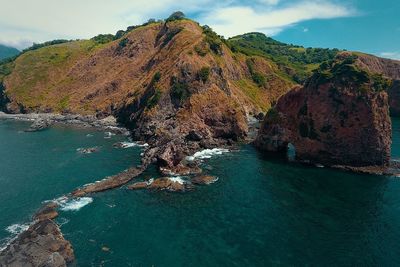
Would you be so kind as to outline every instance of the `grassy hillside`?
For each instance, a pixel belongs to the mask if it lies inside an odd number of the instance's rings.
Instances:
[[[233,106],[237,105],[247,113],[266,111],[277,98],[289,90],[294,84],[288,76],[280,70],[277,64],[269,59],[255,55],[247,56],[241,53],[233,53],[222,39],[209,28],[187,19],[146,23],[139,26],[130,27],[125,31],[120,31],[115,35],[99,35],[89,40],[70,41],[58,40],[38,45],[24,51],[16,60],[0,65],[0,80],[5,86],[7,95],[11,101],[10,109],[15,112],[49,111],[56,112],[75,112],[85,114],[109,114],[125,105],[138,101],[143,102],[143,97],[155,107],[164,94],[170,93],[173,97],[183,98],[177,101],[184,105],[192,95],[215,85],[227,94]],[[153,83],[153,76],[158,72],[160,77],[156,87]],[[155,95],[148,99],[147,94]],[[179,92],[169,92],[175,90]]]
[[[308,77],[309,77],[314,69],[318,68],[319,64],[325,61],[334,59],[340,50],[336,49],[310,48],[285,44],[268,37],[261,33],[249,33],[228,39],[227,42],[231,49],[245,54],[251,56],[255,55],[264,57],[272,60],[277,63],[281,71],[285,72],[294,82],[301,83]]]
[[[17,49],[12,47],[10,47],[3,45],[0,44],[0,60],[1,60],[15,56],[21,52]]]

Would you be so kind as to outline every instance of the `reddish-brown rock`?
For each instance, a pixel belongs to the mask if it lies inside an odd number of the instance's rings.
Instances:
[[[343,61],[337,61],[329,66],[324,66],[307,81],[304,87],[297,87],[279,99],[275,108],[268,113],[259,132],[255,145],[262,150],[276,152],[287,152],[288,144],[292,144],[295,148],[297,159],[317,163],[321,163],[329,166],[336,165],[343,165],[359,167],[366,166],[387,166],[390,160],[391,138],[391,121],[389,115],[388,95],[380,85],[385,83],[380,80],[374,80],[367,72],[360,70],[353,65],[354,59],[343,59]]]

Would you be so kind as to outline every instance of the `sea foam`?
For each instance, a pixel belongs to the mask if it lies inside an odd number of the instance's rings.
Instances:
[[[14,224],[7,227],[6,230],[7,231],[12,234],[15,235],[17,235],[25,231],[29,228],[30,224]]]
[[[148,143],[140,144],[136,142],[122,142],[120,143],[122,148],[140,147],[146,147],[149,145],[147,144]]]
[[[186,159],[189,161],[192,161],[198,159],[208,159],[216,155],[222,155],[220,154],[231,152],[227,149],[221,148],[216,148],[212,149],[207,149],[197,152],[192,156],[188,156]]]
[[[89,197],[81,197],[83,198],[78,198],[70,200],[66,199],[68,198],[63,198],[57,201],[60,206],[60,210],[65,211],[75,211],[79,210],[83,207],[93,202],[93,198]]]

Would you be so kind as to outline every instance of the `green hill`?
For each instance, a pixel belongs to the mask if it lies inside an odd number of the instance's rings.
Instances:
[[[12,47],[10,47],[3,45],[0,44],[0,60],[11,57],[18,55],[21,52],[17,49]]]
[[[334,59],[340,50],[336,49],[312,48],[306,48],[299,46],[283,43],[275,40],[260,33],[249,33],[233,37],[226,41],[232,50],[232,51],[244,53],[249,56],[261,56],[272,60],[278,64],[281,70],[290,76],[296,83],[301,83],[311,74],[312,70],[316,69],[322,62]]]

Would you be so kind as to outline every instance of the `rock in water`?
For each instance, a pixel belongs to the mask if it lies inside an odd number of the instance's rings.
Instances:
[[[289,143],[293,145],[295,149],[296,159],[316,163],[321,163],[328,166],[339,165],[358,167],[373,166],[387,166],[390,160],[391,138],[391,121],[389,115],[388,95],[385,91],[389,85],[386,79],[379,75],[371,75],[367,72],[356,67],[352,56],[347,56],[330,63],[322,64],[319,70],[305,83],[304,87],[297,87],[279,99],[277,105],[269,111],[258,134],[255,144],[261,150],[273,152],[287,152]]]
[[[36,119],[32,124],[26,131],[27,132],[34,132],[43,130],[49,127],[53,124],[53,121],[52,121],[48,119]]]
[[[0,253],[0,266],[14,267],[27,266],[40,266],[59,267],[66,266],[74,260],[74,254],[70,243],[64,239],[60,230],[56,223],[46,218],[45,220],[39,221],[29,227],[29,229],[21,234],[13,241],[9,244],[7,248]]]

